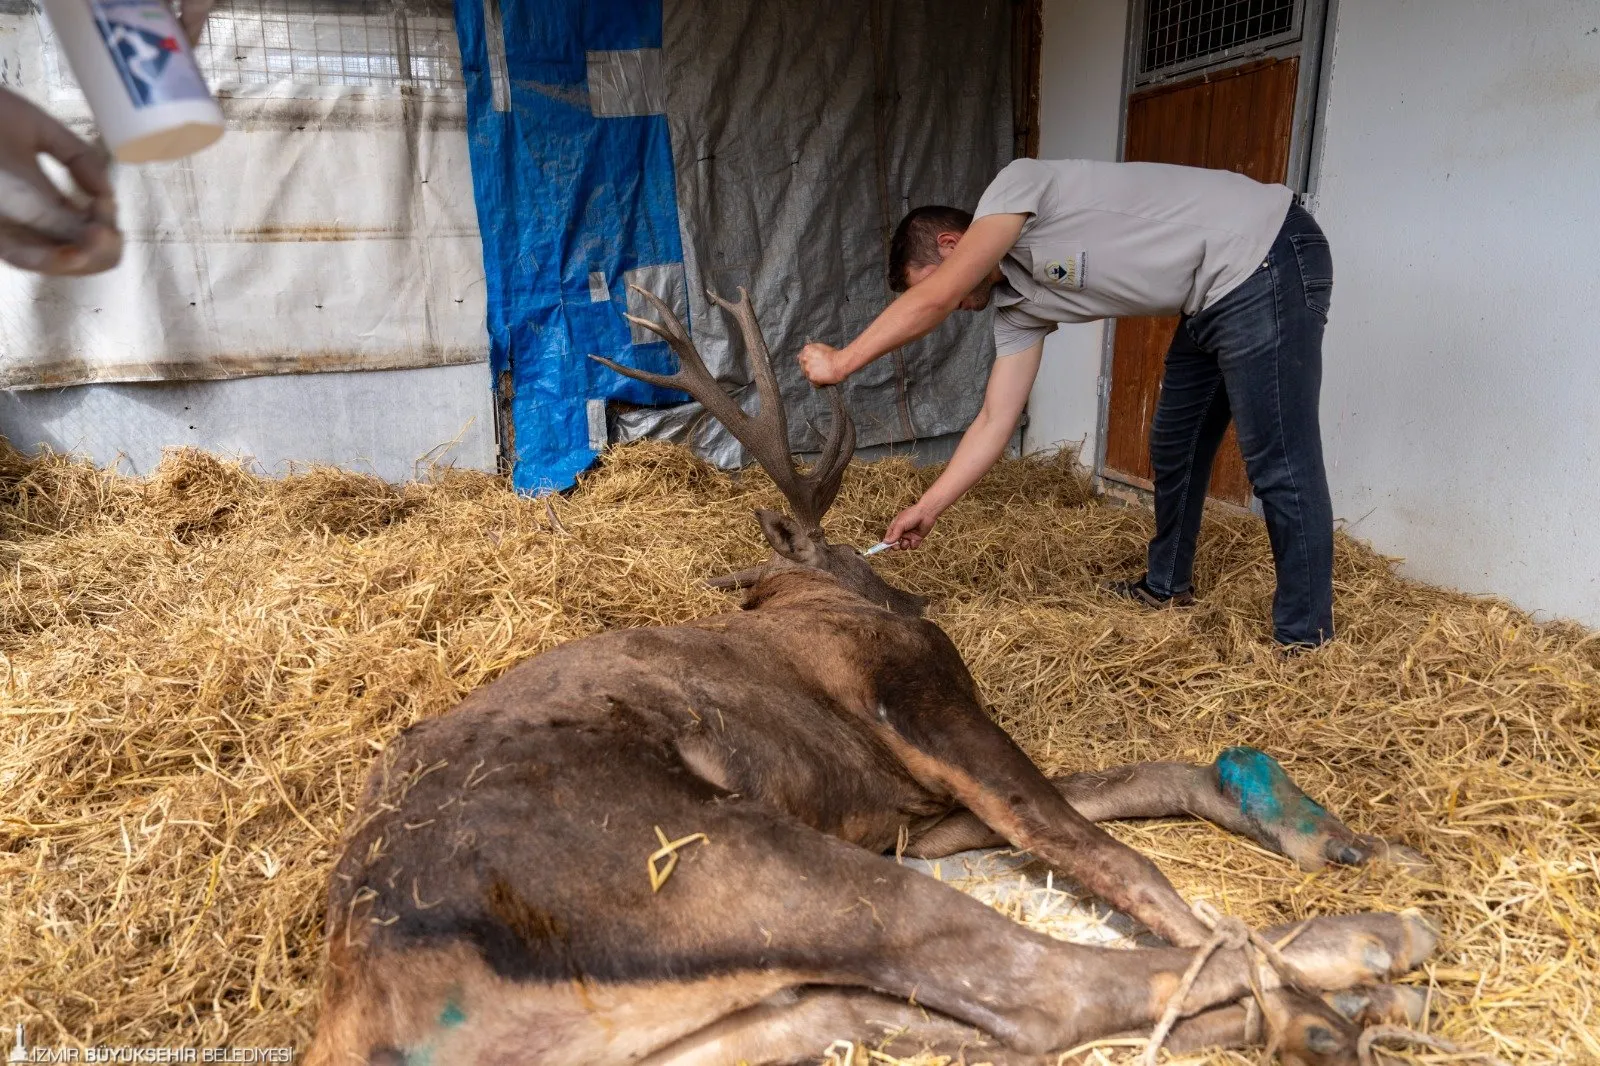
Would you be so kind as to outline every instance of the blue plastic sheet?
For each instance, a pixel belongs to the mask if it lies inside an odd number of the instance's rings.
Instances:
[[[661,47],[662,0],[500,0],[509,109],[496,111],[483,0],[456,0],[457,25],[467,92],[471,167],[487,277],[487,312],[492,371],[511,422],[514,486],[522,492],[566,489],[593,462],[587,402],[612,398],[651,406],[684,401],[684,396],[628,380],[587,358],[597,353],[629,365],[668,373],[676,363],[664,343],[633,344],[622,312],[628,307],[623,275],[636,267],[681,262],[682,254],[669,132],[665,116],[594,117],[589,104],[587,52]],[[609,297],[596,301],[590,275],[602,274]]]

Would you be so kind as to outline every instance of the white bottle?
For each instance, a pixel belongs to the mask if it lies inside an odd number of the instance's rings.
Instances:
[[[223,116],[196,64],[188,42],[166,0],[42,0],[74,75],[87,99],[106,144],[120,162],[131,164],[171,160],[187,156],[214,143],[224,132]]]

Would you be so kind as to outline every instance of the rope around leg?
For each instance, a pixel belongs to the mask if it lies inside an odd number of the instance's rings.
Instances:
[[[1211,937],[1200,947],[1174,993],[1170,997],[1141,1057],[1141,1066],[1155,1066],[1159,1052],[1179,1018],[1183,1006],[1205,964],[1218,949],[1245,950],[1252,996],[1247,1005],[1247,1037],[1253,1041],[1260,1038],[1258,1019],[1267,1029],[1267,1058],[1269,1062],[1280,1044],[1280,1034],[1273,1028],[1260,981],[1259,967],[1262,959],[1276,971],[1287,986],[1314,998],[1322,993],[1307,980],[1302,972],[1280,952],[1306,928],[1303,924],[1275,945],[1239,920],[1222,914],[1204,900],[1192,905],[1197,918],[1213,931]],[[1381,1040],[1425,1046],[1469,1061],[1480,1061],[1492,1066],[1508,1066],[1504,1061],[1489,1053],[1472,1051],[1448,1040],[1398,1025],[1379,1025],[1366,1028],[1358,1038],[1357,1055],[1360,1066],[1380,1066],[1374,1045]]]
[[[1212,935],[1198,951],[1174,994],[1169,998],[1142,1056],[1142,1066],[1155,1066],[1157,1056],[1175,1024],[1201,970],[1214,952],[1220,948],[1245,951],[1251,994],[1247,1016],[1247,1028],[1259,1029],[1250,1022],[1256,1018],[1267,1027],[1267,1058],[1275,1054],[1281,1035],[1272,1027],[1271,1016],[1265,1009],[1265,996],[1260,977],[1260,969],[1262,958],[1278,973],[1284,984],[1307,995],[1315,996],[1319,994],[1299,969],[1283,956],[1280,949],[1288,945],[1304,928],[1303,924],[1276,946],[1239,920],[1222,914],[1205,901],[1197,901],[1192,907],[1199,920],[1212,930]],[[1361,1066],[1376,1066],[1364,1062]]]
[[[1368,1028],[1360,1036],[1357,1046],[1358,1061],[1363,1066],[1379,1066],[1374,1045],[1376,1041],[1386,1040],[1426,1046],[1452,1056],[1485,1062],[1493,1066],[1508,1066],[1504,1061],[1487,1052],[1476,1052],[1439,1037],[1431,1036],[1403,1026],[1381,1025]]]
[[[1199,950],[1187,969],[1178,987],[1170,997],[1145,1049],[1142,1059],[1143,1066],[1155,1066],[1157,1055],[1179,1017],[1183,1004],[1187,999],[1200,972],[1213,953],[1224,946],[1233,951],[1245,948],[1249,945],[1249,929],[1236,919],[1224,917],[1214,921],[1199,912],[1197,904],[1196,913],[1213,931],[1211,936]]]
[[[1320,995],[1320,989],[1316,988],[1296,965],[1283,956],[1281,949],[1297,938],[1306,927],[1304,922],[1278,944],[1274,944],[1259,933],[1240,922],[1239,926],[1245,931],[1250,943],[1279,975],[1286,985],[1303,994],[1313,996]],[[1193,904],[1193,909],[1202,922],[1213,928],[1218,927],[1219,923],[1238,921],[1221,914],[1207,901],[1201,900]],[[1257,972],[1252,964],[1252,977]]]

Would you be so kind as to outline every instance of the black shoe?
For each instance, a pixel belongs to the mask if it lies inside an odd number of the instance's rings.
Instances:
[[[1196,602],[1192,592],[1187,591],[1164,597],[1154,592],[1148,585],[1145,576],[1135,580],[1124,579],[1110,582],[1102,586],[1107,591],[1120,597],[1132,600],[1148,608],[1157,609],[1170,606],[1175,607],[1190,607]]]
[[[1327,642],[1318,643],[1303,642],[1277,643],[1274,652],[1280,660],[1291,661],[1299,658],[1324,646]]]

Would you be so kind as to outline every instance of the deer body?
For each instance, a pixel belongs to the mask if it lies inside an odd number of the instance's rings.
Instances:
[[[1094,826],[1093,820],[1196,812],[1309,863],[1361,860],[1369,846],[1254,755],[1209,767],[1159,763],[1050,782],[988,717],[959,653],[914,597],[883,582],[854,550],[826,544],[815,511],[806,521],[759,513],[775,557],[752,582],[743,610],[680,626],[608,632],[545,652],[393,741],[374,769],[331,882],[324,1013],[310,1063],[444,1063],[659,1064],[814,1061],[834,1038],[869,1038],[886,1022],[926,1045],[984,1045],[983,1059],[1021,1063],[1087,1039],[1151,1026],[1208,933],[1153,864]],[[930,857],[1001,840],[1036,853],[1179,947],[1115,952],[1064,944],[1037,934],[882,854],[895,848]],[[1409,969],[1433,948],[1432,933],[1411,918],[1368,915],[1308,922],[1284,951],[1323,990],[1368,985]],[[1261,1035],[1239,1000],[1252,986],[1242,953],[1221,949],[1205,965],[1187,998],[1175,1043],[1240,1043]],[[1319,1000],[1273,986],[1268,974],[1264,1002],[1280,1043],[1306,1062],[1349,1062],[1354,1028]]]

